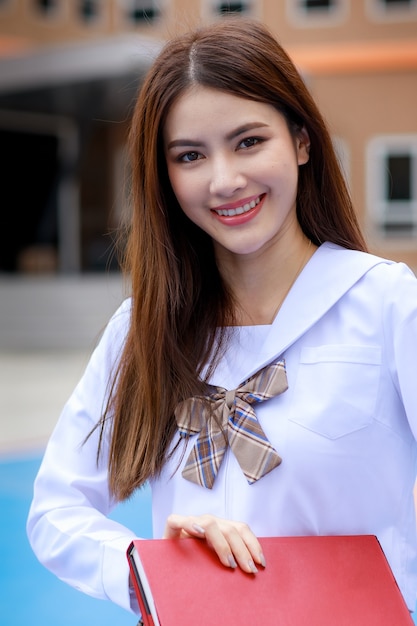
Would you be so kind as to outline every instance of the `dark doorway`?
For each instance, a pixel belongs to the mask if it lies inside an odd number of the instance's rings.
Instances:
[[[35,265],[42,265],[44,269],[55,270],[57,265],[58,236],[57,217],[58,203],[57,199],[59,174],[58,137],[53,133],[34,132],[0,129],[2,197],[2,243],[0,247],[0,272],[36,271]]]

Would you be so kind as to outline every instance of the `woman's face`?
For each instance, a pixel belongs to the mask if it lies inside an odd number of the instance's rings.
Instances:
[[[169,177],[173,190],[184,213],[212,238],[218,253],[237,255],[257,254],[299,227],[296,215],[296,202],[298,178],[298,167],[308,161],[308,135],[304,129],[295,137],[291,134],[284,116],[270,105],[241,98],[231,94],[200,86],[193,86],[176,101],[169,112],[164,129],[164,147]]]

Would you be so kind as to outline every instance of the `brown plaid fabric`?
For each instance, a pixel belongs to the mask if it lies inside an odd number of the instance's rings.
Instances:
[[[265,367],[243,383],[238,389],[229,391],[221,387],[211,387],[211,391],[208,395],[189,398],[179,404],[175,412],[177,423],[181,437],[187,437],[199,433],[198,438],[190,453],[182,473],[183,477],[211,490],[228,445],[230,446],[250,485],[281,463],[281,458],[268,440],[257,418],[252,405],[269,399],[284,392],[288,387],[284,360],[280,360]]]

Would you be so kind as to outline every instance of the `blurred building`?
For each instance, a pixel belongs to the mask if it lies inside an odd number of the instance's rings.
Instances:
[[[244,2],[223,2],[209,0],[0,0],[0,122],[3,240],[0,249],[0,272],[12,274],[92,272],[118,268],[112,254],[113,234],[127,206],[125,145],[132,102],[147,68],[166,37],[197,23],[223,19],[231,11],[259,18],[269,25],[297,63],[328,121],[361,220],[374,251],[417,266],[417,0],[252,0]]]

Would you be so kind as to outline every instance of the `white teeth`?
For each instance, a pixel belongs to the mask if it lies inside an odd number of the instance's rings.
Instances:
[[[260,196],[257,199],[245,204],[240,207],[233,209],[225,209],[216,211],[217,214],[223,216],[231,216],[240,215],[247,212],[251,209],[258,205],[260,201]]]

